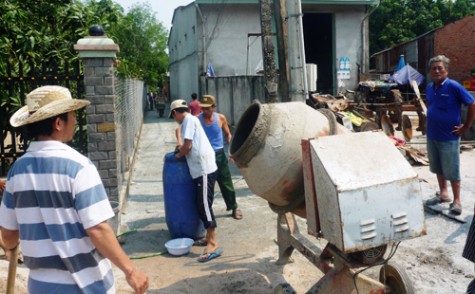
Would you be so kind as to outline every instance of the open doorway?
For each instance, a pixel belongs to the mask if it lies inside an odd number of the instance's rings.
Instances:
[[[334,72],[333,63],[334,59],[333,52],[333,15],[326,13],[304,13],[303,20],[303,28],[306,57],[306,63],[313,63],[317,64],[317,92],[324,94],[333,94],[334,86]]]

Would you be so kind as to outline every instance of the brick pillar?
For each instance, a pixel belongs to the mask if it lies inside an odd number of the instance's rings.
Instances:
[[[88,156],[97,168],[101,177],[110,201],[116,213],[117,217],[111,224],[114,230],[117,231],[120,206],[119,199],[119,185],[121,182],[118,178],[117,163],[116,159],[117,149],[115,126],[114,108],[115,94],[114,82],[115,62],[116,54],[119,50],[119,46],[114,43],[112,39],[106,38],[103,34],[102,28],[95,26],[89,30],[91,36],[80,39],[74,47],[83,63],[84,71],[84,80],[87,100],[91,101],[91,105],[87,109],[88,143]]]

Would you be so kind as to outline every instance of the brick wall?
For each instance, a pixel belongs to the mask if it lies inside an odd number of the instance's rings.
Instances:
[[[435,55],[444,54],[451,60],[449,70],[449,77],[463,84],[464,81],[470,79],[471,70],[475,68],[475,15],[472,15],[443,27],[435,32],[434,45],[434,51]]]

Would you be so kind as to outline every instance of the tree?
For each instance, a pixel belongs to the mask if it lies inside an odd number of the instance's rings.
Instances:
[[[375,53],[403,42],[408,41],[420,35],[444,25],[448,23],[462,18],[468,15],[475,13],[475,2],[471,0],[382,0],[380,5],[371,16],[369,24],[370,30],[370,50],[371,54]]]
[[[111,29],[111,34],[120,47],[121,52],[119,53],[120,65],[118,70],[120,75],[136,77],[144,80],[147,85],[155,92],[157,87],[163,84],[166,78],[166,74],[168,67],[168,56],[166,51],[168,32],[164,27],[156,18],[152,12],[151,6],[147,3],[142,5],[134,4],[125,17],[118,23],[117,27]]]

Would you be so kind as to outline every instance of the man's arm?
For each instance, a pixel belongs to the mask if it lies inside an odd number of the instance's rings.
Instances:
[[[465,123],[458,126],[455,126],[454,129],[453,134],[461,136],[459,135],[461,135],[470,129],[474,121],[475,117],[475,102],[471,102],[473,103],[467,106],[467,116],[465,122]]]
[[[177,127],[176,131],[175,129],[175,133],[177,140],[177,148],[180,148],[183,144],[183,142],[181,134],[181,128],[179,127]]]
[[[220,123],[221,128],[223,131],[226,138],[226,140],[229,145],[230,141],[231,143],[232,135],[229,128],[226,117],[222,114],[218,114],[218,116]]]
[[[18,246],[19,242],[19,231],[17,230],[9,230],[2,227],[1,230],[1,237],[3,241],[4,250],[11,250]]]
[[[92,242],[100,253],[107,258],[124,272],[128,283],[134,290],[137,294],[145,293],[148,288],[148,277],[142,272],[137,269],[122,249],[119,244],[112,229],[106,221],[101,223],[86,230],[86,231]]]
[[[184,156],[189,153],[192,148],[192,140],[186,139],[185,138],[183,145],[178,149],[179,151],[176,155],[175,153],[175,157],[180,158]]]

